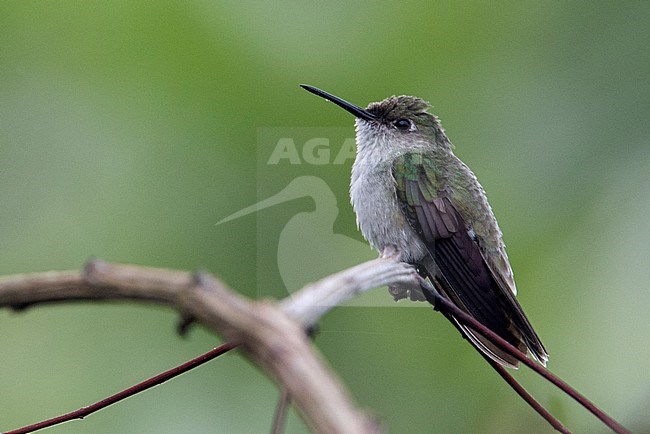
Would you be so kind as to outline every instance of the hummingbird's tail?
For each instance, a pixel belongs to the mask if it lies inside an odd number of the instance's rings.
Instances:
[[[525,316],[520,320],[517,316],[524,314],[516,301],[518,309],[512,309],[504,303],[494,311],[487,314],[484,310],[483,315],[477,316],[475,310],[465,302],[467,294],[458,295],[458,290],[453,288],[436,267],[435,262],[429,257],[421,264],[427,276],[439,292],[451,301],[456,306],[469,314],[525,354],[530,350],[531,354],[545,366],[548,356],[543,348],[528,342],[531,340],[525,334],[527,330],[520,325],[522,320],[529,324]],[[519,365],[519,360],[496,345],[486,337],[459,322],[454,316],[443,312],[443,313],[461,333],[478,351],[502,365],[510,368],[517,369]],[[470,304],[474,300],[468,300]],[[535,334],[534,338],[538,339]]]

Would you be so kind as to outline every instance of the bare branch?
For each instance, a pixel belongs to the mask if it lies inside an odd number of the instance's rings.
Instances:
[[[356,407],[340,382],[328,369],[315,351],[301,326],[271,302],[253,302],[229,291],[223,283],[206,274],[191,275],[185,272],[91,261],[82,273],[68,271],[9,276],[0,279],[0,306],[21,309],[35,304],[79,300],[130,300],[165,304],[175,308],[185,317],[190,316],[208,328],[219,333],[226,339],[241,346],[254,361],[268,374],[287,389],[296,407],[312,430],[319,432],[346,433],[372,433],[380,431],[378,423]]]
[[[413,288],[419,288],[418,276],[414,268],[407,264],[391,259],[378,258],[358,265],[324,278],[317,282],[306,286],[300,290],[281,301],[281,307],[287,314],[301,323],[306,327],[311,327],[326,313],[333,308],[369,290],[384,286],[403,286]]]
[[[129,300],[165,304],[177,309],[181,314],[185,325],[196,320],[231,341],[231,346],[240,345],[261,368],[285,388],[308,425],[316,432],[368,433],[380,431],[377,422],[355,407],[347,393],[335,376],[330,373],[309,342],[304,329],[312,326],[331,308],[365,291],[381,286],[421,288],[434,307],[487,337],[494,343],[526,364],[579,402],[616,432],[624,433],[628,431],[570,386],[541,366],[533,362],[514,347],[438,294],[432,286],[420,279],[412,267],[389,258],[380,258],[343,271],[307,286],[278,304],[267,301],[251,301],[233,293],[220,281],[204,273],[194,275],[177,271],[91,261],[82,273],[67,271],[0,277],[0,307],[22,309],[36,304],[80,300]],[[517,392],[558,430],[566,430],[503,370],[498,370]]]

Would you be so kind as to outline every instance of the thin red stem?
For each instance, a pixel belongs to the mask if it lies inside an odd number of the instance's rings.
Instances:
[[[503,366],[481,353],[484,358],[493,368],[516,392],[526,402],[552,426],[555,430],[564,434],[571,434],[570,430],[549,412],[531,395],[526,390]]]
[[[238,345],[228,342],[178,366],[157,375],[132,386],[97,402],[74,411],[43,421],[7,432],[4,434],[19,434],[32,432],[75,419],[81,419],[97,411],[164,382],[180,375],[205,363],[229,351]]]
[[[542,366],[529,359],[526,355],[475,319],[457,307],[444,297],[439,294],[428,282],[421,280],[421,284],[425,294],[436,310],[440,310],[452,315],[460,322],[480,333],[502,349],[516,358],[540,375],[552,383],[568,395],[593,414],[612,430],[618,434],[630,434],[630,431],[625,428],[584,396],[561,379]]]

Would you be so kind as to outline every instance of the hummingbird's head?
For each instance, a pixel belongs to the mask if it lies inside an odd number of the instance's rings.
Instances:
[[[381,101],[370,104],[364,109],[326,92],[308,85],[300,85],[305,89],[334,103],[356,116],[357,142],[360,149],[368,144],[373,148],[390,146],[414,148],[423,147],[428,148],[432,146],[450,149],[451,145],[447,138],[438,118],[427,111],[432,106],[422,99],[412,96],[392,96]]]

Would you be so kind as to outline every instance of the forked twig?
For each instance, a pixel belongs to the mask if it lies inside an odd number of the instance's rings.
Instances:
[[[426,281],[420,279],[420,284],[428,300],[434,305],[434,309],[453,315],[457,320],[483,335],[500,348],[515,357],[541,376],[549,381],[593,414],[612,430],[619,434],[631,434],[628,430],[567,383],[552,373],[547,369],[533,361],[515,347],[469,315],[461,310],[444,297],[438,293],[434,287]]]
[[[35,304],[79,300],[132,300],[168,304],[178,309],[188,321],[194,319],[244,347],[250,356],[270,375],[283,385],[310,426],[333,432],[375,433],[379,431],[379,425],[351,405],[349,399],[340,387],[309,353],[313,351],[304,335],[304,329],[313,326],[329,309],[369,289],[389,285],[421,287],[434,308],[446,315],[453,315],[458,321],[480,333],[562,390],[618,434],[630,432],[570,386],[441,296],[428,282],[424,281],[407,265],[386,258],[370,261],[328,277],[299,291],[281,302],[278,310],[273,304],[248,301],[228,291],[223,284],[204,274],[196,275],[193,280],[186,272],[105,263],[97,261],[90,262],[84,272],[56,272],[0,278],[0,306],[21,309]],[[85,416],[192,369],[237,346],[233,343],[227,343],[212,351],[91,405],[58,417],[9,432],[24,433]],[[503,367],[491,364],[523,399],[560,432],[569,432],[559,421],[551,416]],[[312,381],[314,376],[324,381]],[[303,329],[294,327],[296,321]]]
[[[481,352],[480,353],[483,357],[504,380],[508,384],[514,389],[516,393],[550,424],[558,432],[565,434],[571,434],[571,431],[541,405],[505,368]]]

